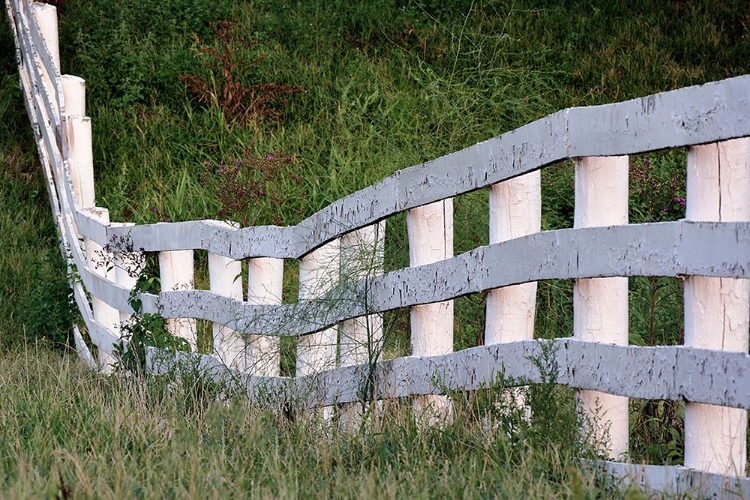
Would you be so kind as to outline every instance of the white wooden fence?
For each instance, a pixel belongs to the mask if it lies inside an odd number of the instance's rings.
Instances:
[[[492,383],[502,369],[507,377],[539,381],[539,371],[530,359],[541,356],[541,345],[533,339],[537,280],[574,279],[574,336],[554,341],[558,382],[578,389],[581,409],[603,415],[595,432],[609,431],[611,460],[628,459],[628,398],[685,400],[685,466],[643,466],[613,461],[599,464],[616,476],[664,490],[699,488],[711,495],[750,495],[750,481],[745,479],[747,411],[750,407],[750,357],[747,353],[750,291],[750,75],[604,106],[566,109],[474,146],[399,172],[370,187],[339,200],[295,226],[238,228],[218,220],[140,225],[110,222],[107,209],[95,206],[90,119],[85,116],[85,81],[60,73],[55,7],[21,0],[5,0],[17,44],[21,85],[47,180],[51,206],[59,228],[62,252],[80,279],[72,284],[86,329],[100,356],[95,362],[76,328],[78,352],[93,367],[108,369],[121,322],[133,313],[127,301],[135,280],[124,268],[140,266],[141,252],[159,252],[162,294],[142,294],[143,310],[169,317],[169,329],[196,347],[196,318],[214,322],[215,354],[187,354],[217,376],[242,372],[251,392],[256,388],[294,392],[306,408],[357,402],[364,383],[371,382],[375,399],[417,396],[417,408],[451,412],[444,390],[473,390]],[[676,147],[689,147],[687,166],[687,219],[664,223],[628,225],[628,155]],[[685,277],[685,346],[628,347],[628,279],[631,275]],[[572,229],[540,232],[540,169],[568,158],[575,158],[575,223]],[[490,244],[453,256],[453,197],[489,186]],[[453,299],[464,295],[488,290],[485,345],[453,353]],[[370,364],[382,344],[380,312],[411,307],[412,356]],[[402,211],[407,213],[411,267],[382,274],[384,221]],[[299,303],[281,304],[284,259],[301,259]],[[299,336],[295,378],[279,377],[279,336]],[[208,250],[210,290],[193,290],[193,251]],[[247,301],[238,279],[242,260],[249,262]],[[120,264],[112,270],[93,264],[102,252]],[[159,373],[166,365],[150,353],[149,368]],[[337,277],[342,270],[351,280],[343,287]]]

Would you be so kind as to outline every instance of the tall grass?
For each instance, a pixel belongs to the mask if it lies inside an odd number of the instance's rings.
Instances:
[[[365,432],[344,433],[313,423],[290,423],[282,413],[250,407],[245,400],[195,374],[183,373],[181,377],[151,378],[136,384],[128,378],[99,376],[87,370],[73,357],[30,345],[0,354],[0,397],[5,403],[0,408],[0,495],[4,498],[433,498],[437,497],[462,498],[638,498],[636,491],[615,490],[615,485],[581,470],[575,456],[585,451],[575,445],[576,421],[570,394],[550,394],[559,391],[553,384],[532,396],[538,418],[556,431],[534,432],[541,427],[511,428],[507,420],[487,419],[487,410],[496,410],[486,392],[458,402],[455,423],[444,428],[420,432],[408,416],[408,403],[391,402],[375,427]]]

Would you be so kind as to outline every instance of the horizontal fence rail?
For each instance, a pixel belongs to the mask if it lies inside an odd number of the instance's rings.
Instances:
[[[617,479],[659,490],[750,497],[750,484],[745,477],[747,412],[750,407],[750,357],[747,350],[750,301],[750,75],[607,105],[566,109],[457,152],[401,170],[374,185],[340,199],[296,225],[241,228],[229,222],[208,220],[140,225],[110,221],[108,210],[96,206],[90,120],[85,111],[85,81],[75,76],[61,75],[55,7],[23,0],[5,0],[16,44],[21,88],[46,179],[49,198],[83,324],[73,328],[80,357],[95,370],[110,371],[123,344],[122,331],[134,314],[153,313],[166,318],[168,331],[186,340],[192,352],[147,351],[147,368],[162,374],[189,361],[217,379],[240,381],[253,401],[273,405],[290,401],[325,418],[360,419],[352,403],[414,396],[415,416],[433,412],[421,421],[427,425],[452,416],[449,394],[497,386],[505,388],[552,382],[577,389],[579,410],[589,415],[598,404],[606,416],[594,433],[610,430],[610,459],[628,459],[628,398],[685,401],[685,465],[667,467],[600,460],[593,466]],[[628,155],[687,146],[687,219],[674,222],[628,225]],[[684,278],[685,346],[638,347],[627,345],[628,277],[663,276]],[[541,208],[540,171],[566,159],[575,160],[575,228],[540,232]],[[538,280],[574,280],[574,328],[567,339],[533,340]],[[453,256],[453,197],[484,188],[489,190],[490,244]],[[487,291],[485,345],[453,352],[453,300]],[[384,312],[409,307],[412,355],[382,361]],[[409,241],[410,266],[383,273],[385,221],[405,212]],[[138,311],[130,305],[146,253],[158,253],[162,293],[140,293]],[[281,301],[286,260],[299,260],[299,299],[292,304]],[[280,376],[280,337],[298,337],[295,377]],[[194,290],[195,250],[208,251],[209,290]],[[197,320],[212,322],[213,354],[196,353]],[[247,261],[247,291],[238,278]]]
[[[378,362],[375,366],[366,365],[348,366],[297,377],[276,377],[250,376],[245,378],[250,394],[260,399],[265,394],[289,393],[301,407],[308,408],[359,401],[364,384],[372,381],[375,400],[423,395],[437,395],[452,391],[471,391],[489,387],[501,380],[504,386],[511,387],[546,382],[553,373],[557,383],[579,389],[594,389],[611,394],[642,399],[684,400],[750,410],[750,386],[740,386],[734,382],[750,375],[750,356],[742,353],[695,349],[681,346],[643,347],[610,345],[562,338],[543,342],[531,340],[475,347],[444,355],[419,357],[413,356]],[[184,361],[197,358],[187,353],[165,357],[160,351],[151,348],[148,359],[156,373],[166,373]],[[200,356],[200,367],[220,380],[231,375],[230,369],[214,357]],[[633,374],[630,369],[634,366],[641,368]],[[541,371],[537,360],[544,361]]]

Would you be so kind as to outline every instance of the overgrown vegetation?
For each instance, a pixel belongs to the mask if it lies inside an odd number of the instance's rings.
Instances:
[[[115,354],[119,362],[117,368],[125,372],[141,376],[146,375],[146,347],[152,347],[167,351],[191,351],[188,341],[180,337],[171,335],[167,328],[166,319],[157,313],[143,313],[141,293],[158,293],[159,285],[159,278],[150,274],[146,268],[137,273],[136,283],[129,296],[128,303],[133,310],[132,316],[120,325],[121,340],[115,347]],[[146,260],[139,254],[134,254],[140,259]]]
[[[186,84],[188,90],[200,103],[219,108],[231,123],[238,121],[245,126],[256,120],[264,119],[281,121],[281,107],[287,103],[289,96],[304,92],[303,88],[271,83],[258,83],[247,85],[242,82],[242,77],[251,72],[253,68],[264,60],[263,56],[257,57],[249,62],[239,58],[238,54],[258,45],[257,41],[244,38],[235,33],[236,22],[221,21],[215,23],[209,22],[218,48],[201,45],[196,34],[195,41],[199,46],[198,50],[206,57],[205,65],[209,72],[206,76],[193,75],[180,77],[180,81]]]
[[[289,422],[283,413],[252,407],[229,386],[218,386],[192,369],[136,384],[129,378],[99,376],[87,370],[76,358],[31,345],[0,353],[0,398],[9,403],[0,406],[0,493],[5,498],[224,498],[229,497],[278,498],[404,498],[440,496],[470,498],[643,498],[635,491],[621,491],[580,468],[575,456],[594,456],[575,439],[577,426],[572,393],[547,383],[529,394],[536,421],[530,425],[518,416],[500,415],[494,396],[503,385],[456,399],[455,422],[441,429],[419,431],[409,416],[409,401],[390,401],[366,433],[343,433],[311,423]]]
[[[750,72],[750,19],[742,1],[596,2],[585,0],[546,2],[529,0],[444,2],[412,0],[317,2],[143,1],[65,0],[60,22],[63,71],[87,79],[88,111],[94,122],[97,203],[110,209],[112,220],[138,223],[211,217],[233,219],[242,224],[294,224],[340,197],[371,184],[398,169],[445,154],[512,129],[564,107],[607,103]],[[4,445],[5,491],[17,496],[48,482],[85,494],[84,484],[96,485],[113,455],[134,466],[117,470],[122,483],[107,490],[133,496],[170,493],[142,486],[154,483],[145,461],[166,449],[163,468],[175,473],[176,495],[187,493],[203,462],[231,467],[200,476],[220,490],[233,483],[262,495],[295,496],[304,480],[318,486],[310,495],[324,496],[333,490],[333,477],[345,477],[343,491],[389,495],[489,491],[499,496],[550,495],[574,496],[565,456],[555,463],[556,451],[530,450],[528,455],[498,443],[498,435],[484,443],[458,429],[419,438],[404,421],[387,433],[367,436],[368,448],[344,436],[328,448],[317,449],[312,429],[261,432],[271,416],[212,406],[207,420],[165,424],[166,432],[186,436],[185,441],[160,442],[161,428],[145,413],[145,396],[113,381],[80,374],[83,389],[46,386],[41,375],[8,398],[17,410],[2,427]],[[65,346],[72,317],[65,265],[61,259],[42,174],[18,88],[12,39],[4,12],[0,20],[0,281],[0,346],[5,366],[17,366],[25,355],[51,373],[78,373],[79,368],[45,351],[18,351],[25,342]],[[685,151],[669,151],[631,158],[631,222],[670,220],[683,217]],[[682,343],[682,288],[675,278],[631,279],[630,340],[639,346]],[[681,461],[682,408],[677,402],[632,402],[632,456],[658,464]],[[564,162],[543,171],[543,229],[573,226],[573,163]],[[545,339],[572,333],[572,283],[553,281],[539,284],[537,336]],[[456,253],[488,242],[485,190],[456,198]],[[482,340],[484,297],[478,294],[457,300],[456,349],[473,346]],[[215,425],[235,419],[266,455],[242,455],[248,462],[241,466],[216,451],[248,450],[240,435],[232,448]],[[386,270],[409,264],[403,216],[388,220]],[[389,354],[404,353],[408,344],[408,311],[397,311],[386,316]],[[82,448],[53,434],[64,427],[46,390],[70,404]],[[496,480],[507,463],[523,464],[519,489]],[[128,428],[128,438],[92,442],[99,429],[118,435],[109,421]],[[277,443],[304,443],[289,470]],[[273,488],[258,477],[267,463],[286,479]],[[287,272],[284,297],[289,302],[298,288],[294,272]],[[445,475],[431,491],[423,464]],[[453,484],[447,481],[458,470],[482,470]],[[82,415],[97,411],[106,416],[87,428]],[[202,444],[208,455],[189,455],[189,439]],[[115,415],[131,415],[149,424],[143,427]],[[409,481],[425,489],[398,490]],[[76,480],[81,462],[88,482]],[[172,466],[187,453],[187,466]],[[443,450],[432,455],[408,450]],[[155,392],[177,405],[161,388]],[[97,465],[92,457],[109,457]]]

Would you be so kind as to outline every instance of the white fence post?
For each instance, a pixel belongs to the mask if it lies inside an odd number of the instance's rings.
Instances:
[[[209,252],[208,257],[209,285],[212,292],[240,301],[243,301],[242,278],[242,266],[241,261]],[[214,353],[222,363],[229,367],[235,368],[241,371],[245,369],[245,340],[239,333],[224,325],[213,323],[213,339]]]
[[[35,17],[45,43],[49,51],[53,63],[59,74],[61,68],[59,50],[59,41],[57,11],[55,6],[48,4],[32,2],[32,13]],[[46,79],[45,84],[52,92],[54,97],[54,90],[53,80],[55,75],[48,75],[43,66],[42,71]]]
[[[253,258],[248,260],[248,303],[256,305],[282,304],[284,260],[276,258]],[[262,335],[247,335],[247,341],[246,366],[251,374],[267,376],[280,376],[280,338]]]
[[[85,83],[82,79],[74,77],[62,77],[61,83],[66,106],[65,122],[67,126],[64,142],[74,191],[73,195],[78,204],[79,209],[90,209],[89,214],[93,216],[103,225],[109,224],[109,215],[106,209],[90,210],[95,208],[95,199],[91,121],[85,117]],[[89,239],[83,239],[87,263],[90,270],[103,278],[114,281],[114,274],[110,268],[111,262],[110,255],[106,253],[101,245]],[[118,311],[93,295],[91,301],[94,318],[97,322],[112,332],[118,333],[120,320]],[[114,346],[98,346],[98,365],[103,372],[110,372],[116,360],[107,350],[111,351]]]
[[[102,246],[90,239],[84,239],[88,267],[99,276],[112,282],[115,282],[115,273],[113,268],[111,254],[105,251]],[[120,312],[113,307],[92,295],[91,300],[94,320],[119,337],[120,327]],[[114,346],[100,346],[98,350],[99,366],[103,372],[109,373],[118,360],[109,353],[105,349],[113,350]],[[109,212],[105,209],[99,209],[96,214],[90,212],[101,224],[105,225],[109,224]]]
[[[159,254],[161,292],[194,289],[194,250],[178,250],[176,251],[164,251]],[[166,322],[167,329],[171,334],[186,339],[193,351],[197,351],[197,339],[196,322],[194,318],[168,318]]]
[[[409,241],[410,265],[414,267],[428,264],[453,257],[453,199],[445,200],[407,210],[407,226]],[[432,356],[453,352],[454,309],[452,300],[411,307],[411,343],[413,356]],[[438,423],[440,419],[452,417],[451,401],[445,396],[423,396],[415,398],[414,412],[417,418],[428,425]]]
[[[61,75],[61,82],[65,105],[65,109],[66,115],[74,115],[85,116],[85,107],[86,91],[85,80],[77,76],[69,75]]]
[[[537,171],[496,184],[490,187],[489,202],[490,219],[489,224],[489,243],[493,244],[539,232],[541,228],[541,171]],[[490,290],[487,296],[484,344],[488,345],[533,339],[536,307],[537,282],[531,282]],[[522,388],[517,388],[502,396],[514,399],[520,408],[525,408],[526,417],[530,418],[530,407],[524,407]]]
[[[341,239],[341,263],[343,279],[353,283],[363,279],[370,278],[383,273],[385,221],[378,223],[344,235]],[[375,362],[379,359],[382,350],[383,334],[383,321],[382,314],[371,314],[342,322],[341,332],[340,357],[341,366],[356,365]],[[357,297],[364,301],[367,297]],[[368,304],[363,305],[368,309]]]
[[[93,207],[95,195],[94,182],[92,136],[91,121],[89,117],[77,115],[69,115],[66,119],[68,129],[67,134],[68,163],[74,191],[74,196],[79,208],[86,208]]]
[[[46,44],[55,67],[60,71],[59,39],[58,34],[58,27],[57,10],[55,6],[48,4],[32,2],[31,5],[42,35]],[[50,84],[50,89],[53,88]]]
[[[312,300],[323,295],[337,287],[339,276],[340,240],[336,239],[303,257],[300,263],[299,280],[299,301]],[[334,368],[336,363],[338,328],[333,326],[322,331],[299,337],[297,353],[296,376],[303,376]],[[304,321],[309,318],[300,318]]]
[[[577,159],[575,163],[575,228],[628,224],[628,156],[612,157],[586,157]],[[574,336],[580,340],[628,346],[628,278],[613,277],[609,278],[577,279],[574,286]],[[595,427],[587,429],[600,442],[608,441],[610,458],[617,459],[628,453],[629,425],[628,398],[582,389],[578,393],[579,403],[584,414]]]
[[[132,291],[136,285],[138,277],[145,267],[145,255],[139,252],[116,252],[113,259],[115,270],[115,281],[117,285]],[[131,314],[126,311],[120,311],[120,320],[121,324],[127,323],[131,318]],[[135,223],[110,223],[110,227],[126,227],[133,226]]]
[[[338,285],[340,269],[340,238],[326,244],[303,257],[300,263],[299,280],[299,298],[300,302],[317,298],[332,290]],[[335,368],[336,363],[338,328],[334,326],[315,333],[299,337],[297,349],[296,370],[296,377],[304,376]],[[333,416],[333,407],[323,407],[318,415],[325,421],[330,421]],[[334,307],[334,304],[321,304],[322,307]],[[316,318],[302,318],[303,321],[314,321]]]
[[[489,243],[493,244],[539,232],[541,228],[541,175],[539,170],[528,174],[493,185],[490,190],[489,206],[490,210],[490,220]],[[534,334],[537,282],[532,282],[492,290],[488,293],[485,336],[485,345],[533,339]]]
[[[688,154],[687,177],[687,220],[700,221],[738,222],[750,221],[750,137],[723,142],[691,147]],[[748,326],[750,310],[750,280],[738,279],[691,276],[684,281],[685,307],[685,346],[748,353]],[[688,403],[685,408],[685,466],[713,473],[744,476],[747,458],[746,452],[747,410],[696,403]]]
[[[79,77],[71,75],[61,75],[61,84],[65,108],[65,115],[63,121],[64,132],[67,137],[68,131],[67,116],[86,116],[85,107],[86,93],[85,80]],[[68,159],[68,140],[64,137],[62,147],[62,155],[64,159]]]
[[[341,264],[343,280],[353,283],[379,275],[383,273],[384,257],[385,227],[386,221],[378,223],[344,235],[341,239]],[[383,314],[370,314],[344,321],[341,326],[340,353],[340,366],[346,366],[367,364],[372,367],[376,362],[380,361],[383,347]],[[361,406],[358,402],[343,406],[340,418],[344,428],[350,428],[361,422]],[[360,303],[365,309],[369,311],[369,303]],[[362,301],[368,300],[365,296],[356,298]]]

